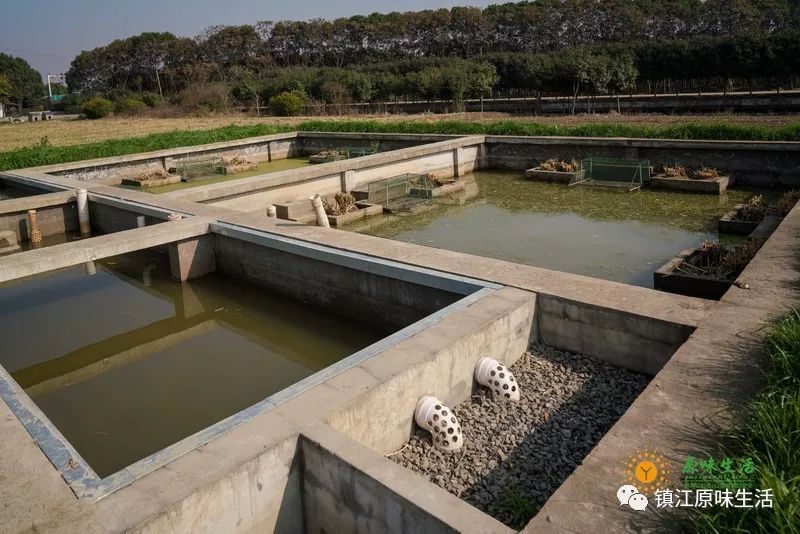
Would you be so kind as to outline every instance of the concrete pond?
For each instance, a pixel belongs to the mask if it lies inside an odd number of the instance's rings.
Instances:
[[[746,190],[732,190],[720,197],[703,197],[696,195],[648,190],[633,192],[593,187],[568,187],[562,184],[524,181],[514,172],[481,171],[463,178],[467,183],[466,192],[431,203],[430,209],[413,213],[376,217],[344,227],[344,229],[397,240],[643,286],[652,287],[654,271],[679,251],[707,240],[739,241],[737,237],[717,233],[717,220],[732,207],[754,193]]]
[[[708,239],[735,245],[744,238],[718,233],[718,220],[757,191],[771,196],[800,185],[800,143],[762,143],[297,132],[286,134],[0,173],[0,229],[22,245],[16,253],[0,256],[0,469],[3,530],[52,532],[589,532],[676,527],[660,516],[620,507],[615,496],[631,454],[655,448],[670,465],[716,439],[708,424],[752,387],[765,323],[797,303],[800,207],[773,223],[760,250],[718,301],[651,290],[653,272],[667,259]],[[724,167],[737,184],[719,196],[644,189],[634,192],[523,181],[522,172],[549,158],[621,158]],[[421,182],[409,179],[399,197],[386,185],[380,209],[340,230],[309,225],[310,197],[356,193],[399,176],[423,177],[437,186],[408,202],[391,204]],[[255,169],[147,190],[120,187],[123,177],[166,172],[198,159],[235,156],[258,162]],[[430,395],[458,416],[464,443],[457,453],[440,451],[414,417],[417,404]],[[495,396],[476,381],[476,366],[487,357],[516,375],[521,396],[519,404]],[[370,146],[356,157],[307,166],[308,157],[327,149],[350,151]],[[44,245],[31,247],[30,210],[36,211]]]

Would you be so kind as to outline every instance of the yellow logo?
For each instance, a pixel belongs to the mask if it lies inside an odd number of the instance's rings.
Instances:
[[[634,486],[643,494],[652,494],[658,489],[669,487],[672,473],[667,460],[655,451],[646,450],[638,450],[627,459],[625,472],[626,482]]]
[[[659,472],[656,464],[649,460],[643,460],[636,465],[634,471],[636,479],[642,483],[648,484],[656,480]]]

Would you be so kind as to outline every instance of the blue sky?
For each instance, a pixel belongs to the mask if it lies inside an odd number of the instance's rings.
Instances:
[[[485,0],[406,0],[400,3],[383,0],[342,0],[325,2],[306,0],[277,1],[256,0],[0,0],[0,52],[22,57],[43,74],[65,72],[73,58],[81,51],[101,46],[115,39],[126,37],[147,31],[169,31],[180,36],[195,36],[209,25],[253,23],[260,20],[300,20],[312,18],[332,18],[376,12],[406,11],[463,5],[484,7],[492,2]]]

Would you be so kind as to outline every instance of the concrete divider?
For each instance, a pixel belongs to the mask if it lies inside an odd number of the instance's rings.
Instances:
[[[43,237],[74,231],[78,229],[78,215],[75,196],[74,192],[64,191],[18,198],[0,201],[0,230],[15,231],[18,241],[23,241],[29,238],[27,211],[34,208],[37,212],[39,228]]]
[[[324,425],[320,425],[307,429],[299,439],[303,462],[302,496],[306,532],[382,532],[404,534],[411,532],[438,533],[476,532],[509,534],[514,531],[426,480]]]
[[[261,211],[266,205],[295,201],[315,193],[330,194],[381,179],[406,173],[428,173],[441,177],[458,176],[476,169],[481,166],[479,145],[484,141],[484,135],[452,138],[427,144],[345,160],[247,178],[236,179],[214,184],[167,193],[164,197],[208,203],[226,208],[244,211]]]
[[[0,257],[0,283],[75,265],[79,265],[91,260],[96,260],[169,243],[205,234],[209,231],[210,220],[198,217],[170,223],[125,231],[29,251],[23,254]]]

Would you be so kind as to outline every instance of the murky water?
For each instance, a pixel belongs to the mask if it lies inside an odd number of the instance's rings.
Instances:
[[[151,253],[139,253],[96,262],[96,275],[87,275],[83,267],[67,269],[0,287],[0,362],[101,477],[105,476],[245,408],[386,336],[385,332],[240,282],[212,274],[182,285],[169,279],[164,257]]]
[[[568,187],[564,185],[521,180],[519,173],[497,172],[479,172],[467,177],[467,194],[455,199],[438,202],[422,213],[374,218],[350,226],[346,229],[388,238],[648,287],[652,287],[652,272],[682,250],[708,239],[717,239],[717,220],[735,204],[741,202],[752,193],[747,191],[733,190],[722,196],[678,193],[647,190],[632,192],[608,188],[586,186]],[[736,239],[722,236],[723,240]]]
[[[142,189],[150,193],[159,194],[189,188],[213,184],[238,179],[287,170],[301,168],[310,165],[307,158],[288,158],[259,164],[256,168],[248,171],[225,175],[219,174],[212,175],[203,178],[195,179],[190,182],[182,182],[158,187]],[[119,187],[134,189],[140,189],[132,186],[124,186],[120,185]]]

